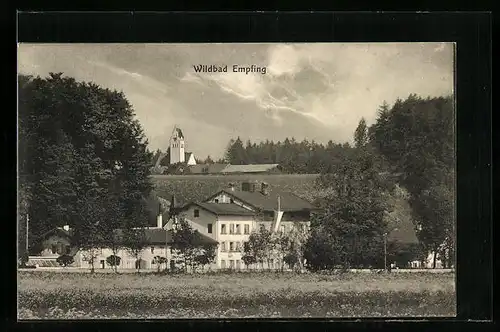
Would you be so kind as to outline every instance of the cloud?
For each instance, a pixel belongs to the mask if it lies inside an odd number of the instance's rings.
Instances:
[[[323,142],[330,140],[341,142],[348,141],[362,116],[371,124],[375,119],[377,107],[385,100],[389,103],[414,93],[424,96],[439,96],[453,93],[453,43],[312,43],[303,44],[19,44],[18,49],[18,68],[20,72],[43,75],[51,72],[62,72],[79,80],[92,81],[104,87],[123,91],[133,106],[153,149],[166,147],[173,124],[181,126],[187,136],[190,149],[199,155],[221,156],[229,139],[238,135],[245,139],[282,139],[292,136],[299,140],[305,138]],[[197,64],[227,64],[230,72],[232,64],[266,66],[268,73],[235,73],[205,74],[195,73],[192,66]]]

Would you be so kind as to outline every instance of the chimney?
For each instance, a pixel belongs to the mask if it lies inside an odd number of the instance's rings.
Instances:
[[[161,203],[159,203],[158,206],[157,223],[157,228],[162,228],[163,224],[162,226],[162,216],[161,207]]]
[[[63,228],[64,231],[69,231],[70,227],[69,225],[64,225]]]
[[[162,228],[163,224],[162,226],[162,215],[160,212],[157,217],[157,228]]]
[[[268,194],[269,196],[269,186],[266,182],[262,182],[261,185],[261,192],[262,194],[267,196]]]

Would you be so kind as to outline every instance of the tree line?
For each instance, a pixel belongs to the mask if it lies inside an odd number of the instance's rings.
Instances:
[[[279,163],[290,173],[321,173],[318,183],[320,212],[313,216],[309,239],[298,244],[295,238],[267,240],[275,245],[272,250],[259,248],[254,239],[268,239],[266,234],[255,235],[247,246],[245,259],[254,263],[268,259],[265,253],[281,252],[284,260],[294,261],[298,256],[305,257],[311,270],[341,265],[346,266],[380,265],[384,243],[390,231],[386,216],[390,209],[387,203],[397,183],[408,191],[413,217],[423,252],[433,251],[450,266],[454,256],[454,144],[453,101],[451,97],[426,98],[410,95],[406,100],[397,100],[391,107],[386,103],[380,106],[375,124],[368,126],[363,118],[354,132],[354,146],[329,142],[325,145],[307,141],[297,142],[292,138],[281,142],[243,143],[240,138],[231,140],[224,161],[234,164],[257,163]],[[40,235],[56,227],[71,225],[77,245],[86,251],[105,246],[116,252],[125,238],[130,250],[139,253],[143,235],[139,230],[149,223],[148,198],[153,190],[149,179],[152,155],[147,148],[147,141],[131,107],[123,93],[102,88],[93,83],[78,82],[59,73],[51,73],[47,78],[19,75],[19,248],[23,249],[26,232],[24,220],[30,215],[29,240],[30,251],[38,251]],[[125,230],[120,241],[114,235],[115,228]],[[193,249],[191,264],[200,253]]]
[[[296,141],[295,138],[287,138],[282,142],[280,141],[276,142],[269,140],[257,143],[247,140],[245,144],[238,136],[236,139],[231,139],[226,150],[224,157],[225,162],[236,165],[253,164],[280,164],[284,171],[288,173],[305,174],[316,174],[328,171],[332,164],[339,160],[341,156],[351,149],[349,143],[340,144],[329,141],[326,145],[305,139],[300,142]]]

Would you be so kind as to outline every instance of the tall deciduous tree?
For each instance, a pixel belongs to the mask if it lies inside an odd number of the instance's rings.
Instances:
[[[123,93],[102,88],[93,83],[77,82],[72,78],[63,77],[62,73],[51,73],[47,78],[19,76],[19,167],[23,196],[27,198],[26,211],[30,216],[30,231],[32,239],[55,227],[67,224],[74,228],[77,240],[83,246],[92,238],[106,238],[110,228],[130,227],[146,218],[144,198],[148,196],[152,188],[149,179],[151,155],[146,149],[147,143],[142,130],[135,117],[133,109],[126,99]],[[113,207],[98,206],[103,202],[113,203]],[[88,210],[91,205],[97,207],[91,214]]]
[[[400,181],[410,194],[410,202],[415,220],[421,230],[417,235],[428,251],[448,253],[447,257],[452,257],[455,249],[454,212],[454,116],[453,98],[449,97],[430,98],[424,99],[411,94],[406,100],[397,100],[390,110],[386,104],[382,106],[375,124],[370,128],[371,140],[378,150],[391,164],[396,172],[401,173]]]
[[[320,185],[329,189],[326,196],[321,202],[322,212],[315,216],[312,226],[312,234],[306,246],[306,256],[309,267],[314,269],[325,268],[331,268],[336,265],[356,267],[371,265],[379,265],[383,258],[382,236],[387,229],[384,213],[389,208],[385,203],[387,193],[391,185],[379,176],[379,171],[376,166],[376,159],[365,148],[355,152],[329,173],[322,174]]]

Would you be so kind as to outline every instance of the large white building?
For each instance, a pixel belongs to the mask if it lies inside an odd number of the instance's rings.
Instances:
[[[163,213],[158,214],[156,227],[150,227],[145,230],[147,245],[139,255],[140,269],[159,269],[154,257],[159,256],[167,258],[167,264],[159,268],[171,268],[175,266],[176,257],[172,255],[171,244],[177,218],[182,217],[201,235],[199,241],[203,244],[212,244],[216,246],[216,254],[214,262],[210,265],[210,269],[242,269],[246,268],[242,259],[244,246],[253,231],[261,228],[265,228],[273,232],[288,232],[293,228],[306,232],[310,223],[310,214],[316,208],[308,202],[291,193],[271,189],[266,183],[244,182],[240,188],[231,187],[213,194],[202,202],[191,202],[175,209],[175,216],[163,224]],[[59,242],[63,243],[62,247],[68,253],[73,249],[75,262],[72,266],[90,269],[89,252],[71,248],[71,231],[57,229],[48,233],[43,245],[45,249],[42,253],[43,257],[31,258],[32,263],[53,260],[52,266],[57,266],[55,259],[62,253],[55,250]],[[124,247],[115,252],[122,259],[118,269],[132,269],[136,267],[137,259],[129,250]],[[113,251],[109,248],[94,248],[97,255],[94,261],[94,268],[99,269],[112,268],[106,263],[106,258],[112,255]],[[261,263],[253,268],[276,269],[280,268],[282,262],[274,261]]]

